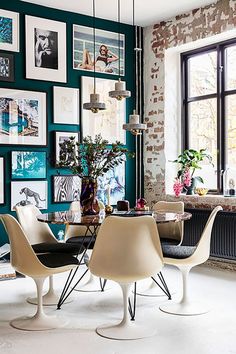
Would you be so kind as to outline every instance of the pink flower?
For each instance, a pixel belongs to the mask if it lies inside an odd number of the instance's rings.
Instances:
[[[190,187],[191,185],[191,179],[190,170],[188,169],[184,171],[183,179],[183,183],[186,187]]]
[[[180,197],[179,196],[183,188],[183,184],[178,177],[177,179],[176,177],[173,187],[173,189],[176,197]]]

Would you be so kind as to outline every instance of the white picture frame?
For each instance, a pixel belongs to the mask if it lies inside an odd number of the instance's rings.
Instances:
[[[79,89],[65,87],[57,86],[53,86],[53,100],[54,106],[53,123],[58,124],[73,124],[78,125],[80,124],[79,115]]]
[[[99,111],[98,113],[93,113],[89,110],[82,109],[81,125],[82,125],[82,137],[90,136],[94,139],[96,134],[101,134],[103,139],[107,140],[109,144],[116,143],[114,142],[118,141],[122,144],[126,144],[126,137],[125,130],[123,130],[123,126],[126,122],[126,100],[119,101],[113,98],[109,97],[109,91],[114,90],[116,80],[105,79],[101,78],[96,78],[96,91],[100,96],[100,102],[104,102],[106,106],[106,110]],[[81,85],[82,89],[82,105],[87,102],[90,102],[90,95],[93,91],[94,80],[93,77],[82,76],[82,81]]]
[[[66,52],[67,48],[66,43],[66,23],[32,16],[25,15],[25,23],[26,57],[26,78],[32,79],[67,83],[67,65]]]
[[[79,132],[71,132],[59,131],[55,131],[55,139],[54,137],[55,143],[55,165],[58,167],[57,165],[60,159],[60,144],[64,142],[64,141],[70,139],[68,138],[73,137],[75,138],[75,142],[79,142]]]
[[[16,206],[22,206],[30,204],[34,205],[40,209],[47,209],[48,205],[47,199],[48,199],[48,181],[26,181],[15,181],[11,182],[11,210],[14,211]]]
[[[5,203],[5,191],[4,186],[5,180],[4,163],[4,157],[0,156],[0,205]]]
[[[1,24],[0,29],[0,50],[4,50],[8,51],[19,52],[19,13],[14,12],[6,10],[0,9],[0,20]]]

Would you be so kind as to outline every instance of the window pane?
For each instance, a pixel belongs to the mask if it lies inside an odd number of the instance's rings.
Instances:
[[[236,168],[236,95],[231,95],[226,97],[226,143],[225,141],[226,147],[226,163],[230,166],[228,167]]]
[[[190,58],[188,62],[189,66],[189,96],[192,97],[200,96],[209,94],[216,93],[217,89],[217,74],[216,70],[217,66],[217,54],[214,50],[214,52],[207,53],[195,56]]]
[[[236,46],[233,46],[226,48],[225,52],[226,64],[226,74],[225,81],[226,79],[225,85],[227,90],[234,89],[236,89]]]
[[[193,102],[189,104],[189,147],[198,150],[206,148],[208,153],[212,156],[213,160],[214,167],[207,162],[201,164],[202,168],[203,169],[195,171],[195,176],[200,176],[203,178],[205,186],[210,189],[217,189],[217,177],[215,171],[217,168],[217,109],[216,98],[210,99]]]

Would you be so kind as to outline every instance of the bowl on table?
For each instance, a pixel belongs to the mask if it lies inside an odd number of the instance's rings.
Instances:
[[[196,193],[200,196],[205,196],[207,194],[208,190],[207,188],[202,187],[199,187],[195,188],[195,193]]]

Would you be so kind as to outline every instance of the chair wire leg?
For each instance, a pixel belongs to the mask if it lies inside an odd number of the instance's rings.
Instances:
[[[162,275],[158,274],[158,277],[162,285],[160,285],[154,277],[151,277],[153,281],[157,284],[160,289],[165,293],[168,298],[168,300],[171,300],[171,295],[167,285],[162,274],[160,274]]]
[[[134,283],[133,300],[133,308],[131,302],[131,297],[129,297],[128,302],[128,307],[131,318],[131,321],[135,321],[136,307],[136,295],[137,297],[136,288],[136,282]]]

